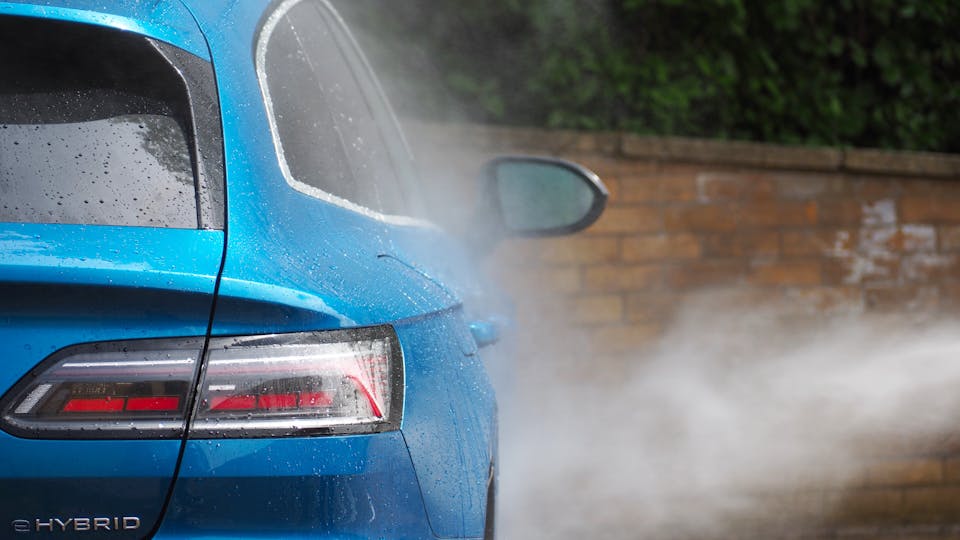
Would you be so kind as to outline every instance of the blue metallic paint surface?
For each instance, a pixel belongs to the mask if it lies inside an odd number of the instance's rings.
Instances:
[[[106,2],[98,0],[4,0],[0,2],[0,16],[9,15],[38,17],[91,24],[135,32],[175,45],[196,55],[209,60],[205,40],[182,3],[177,0],[169,0]]]
[[[113,441],[84,441],[24,440],[0,433],[0,493],[4,502],[0,507],[0,523],[4,527],[2,537],[6,538],[12,521],[19,519],[42,519],[93,516],[138,516],[144,529],[149,529],[157,520],[172,479],[180,444],[179,440]],[[116,538],[135,538],[139,536],[116,533]]]
[[[188,442],[173,502],[157,538],[177,538],[258,536],[287,537],[310,531],[334,537],[377,538],[429,538],[431,534],[418,492],[417,482],[401,436],[395,432],[368,436],[243,440],[205,440]]]
[[[205,335],[212,306],[212,295],[224,239],[223,232],[123,227],[30,224],[0,224],[0,387],[5,390],[55,350],[77,343],[145,338]],[[140,517],[146,529],[156,521],[173,478],[180,444],[177,440],[107,441],[24,440],[0,432],[0,523],[5,534],[12,520],[72,516],[134,515]]]
[[[333,538],[477,537],[482,536],[487,478],[495,453],[494,398],[464,317],[477,290],[469,263],[443,234],[427,226],[395,225],[316,200],[290,188],[280,173],[254,68],[252,49],[257,26],[268,1],[186,1],[209,45],[172,2],[120,3],[107,15],[84,11],[100,2],[45,2],[57,7],[35,7],[0,1],[0,14],[47,16],[129,29],[167,41],[213,61],[223,113],[228,214],[226,257],[212,329],[214,335],[299,331],[394,323],[405,355],[406,392],[401,432],[343,437],[186,441],[181,469],[158,538],[311,538],[321,531]],[[38,271],[37,282],[82,286],[66,316],[54,312],[55,303],[30,323],[0,329],[0,339],[27,331],[34,351],[22,351],[24,339],[3,344],[7,387],[55,348],[82,341],[203,334],[224,235],[216,232],[42,225],[4,225],[0,243],[4,256],[0,281],[19,281]],[[148,478],[156,491],[173,473],[177,441],[27,441],[0,436],[0,455],[17,458],[0,466],[3,479],[19,478],[9,469],[42,470],[45,461],[75,455],[90,472],[85,478]],[[116,286],[131,298],[114,316],[94,309],[85,318],[80,307]],[[113,511],[113,499],[82,502],[99,507],[88,512]],[[120,513],[141,512],[145,520],[160,510],[143,507],[124,507]],[[65,492],[61,505],[83,498],[76,492]],[[436,258],[439,244],[451,259]],[[158,9],[172,16],[157,19]]]
[[[212,305],[212,295],[223,242],[223,232],[146,228],[31,224],[0,224],[0,291],[4,300],[0,307],[0,350],[4,370],[0,370],[0,387],[8,388],[52,352],[72,344],[110,340],[205,335]]]
[[[178,290],[187,293],[212,293],[222,254],[224,233],[220,231],[50,224],[8,224],[0,224],[0,250],[3,254],[0,265],[4,281],[33,282],[61,282],[76,285],[101,285]]]
[[[425,320],[398,324],[396,328],[406,356],[407,379],[405,413],[402,431],[408,444],[433,529],[439,537],[482,536],[483,532],[488,477],[495,450],[494,399],[492,389],[477,355],[465,355],[460,348],[463,341],[473,341],[458,310]]]

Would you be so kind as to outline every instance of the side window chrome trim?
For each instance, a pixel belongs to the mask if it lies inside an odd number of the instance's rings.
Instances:
[[[435,228],[434,224],[426,220],[409,216],[385,214],[330,193],[296,179],[291,172],[284,150],[275,115],[273,101],[270,93],[265,66],[269,39],[282,18],[294,7],[305,0],[284,0],[274,9],[263,23],[258,35],[255,53],[255,67],[259,85],[264,101],[271,135],[280,168],[285,181],[295,190],[312,197],[391,225],[428,227]],[[326,0],[320,0],[326,9],[335,12]]]

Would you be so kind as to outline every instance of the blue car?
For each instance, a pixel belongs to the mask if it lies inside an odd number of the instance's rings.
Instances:
[[[546,158],[507,155],[486,164],[467,237],[455,239],[423,217],[430,215],[408,149],[375,78],[334,9],[324,0],[25,0],[0,2],[0,509],[1,538],[492,538],[498,463],[496,403],[482,360],[502,332],[506,314],[490,298],[473,260],[503,237],[565,234],[584,228],[600,215],[607,195],[597,176],[574,164]]]

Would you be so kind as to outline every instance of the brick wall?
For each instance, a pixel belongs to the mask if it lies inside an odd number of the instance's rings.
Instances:
[[[533,284],[548,291],[572,328],[585,329],[591,352],[614,359],[622,352],[644,347],[660,335],[684,300],[705,290],[722,291],[737,304],[773,303],[800,314],[886,315],[937,318],[960,309],[960,156],[897,152],[784,147],[772,145],[470,126],[420,126],[415,137],[435,177],[443,178],[439,192],[467,184],[452,179],[493,153],[520,152],[555,155],[581,162],[598,173],[610,190],[610,202],[602,218],[584,233],[568,238],[508,241],[498,248],[492,265],[520,292]],[[835,534],[858,536],[960,537],[960,446],[951,440],[936,443],[907,441],[866,464],[849,486],[822,486],[805,493],[804,507]],[[524,315],[520,317],[535,321],[540,304]],[[796,512],[796,493],[790,493],[789,503]]]
[[[444,170],[441,181],[461,186],[472,179],[450,181],[475,164],[500,151],[555,155],[577,161],[597,171],[611,192],[607,210],[597,223],[583,233],[567,238],[507,241],[497,249],[498,264],[533,275],[538,282],[570,301],[576,322],[591,325],[602,335],[635,334],[644,342],[652,327],[669,320],[678,300],[701,289],[724,289],[815,312],[938,314],[960,307],[960,156],[918,153],[786,147],[762,144],[470,126],[450,127],[431,126],[417,130],[421,147],[428,146],[428,168]],[[638,345],[629,339],[621,347]]]

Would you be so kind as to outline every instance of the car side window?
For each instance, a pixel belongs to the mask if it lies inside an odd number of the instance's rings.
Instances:
[[[296,189],[348,207],[357,206],[383,214],[402,215],[408,213],[401,182],[384,133],[381,119],[376,118],[361,81],[363,67],[348,61],[337,29],[324,17],[320,7],[313,1],[283,3],[265,22],[257,47],[257,67],[281,164],[288,181]]]

